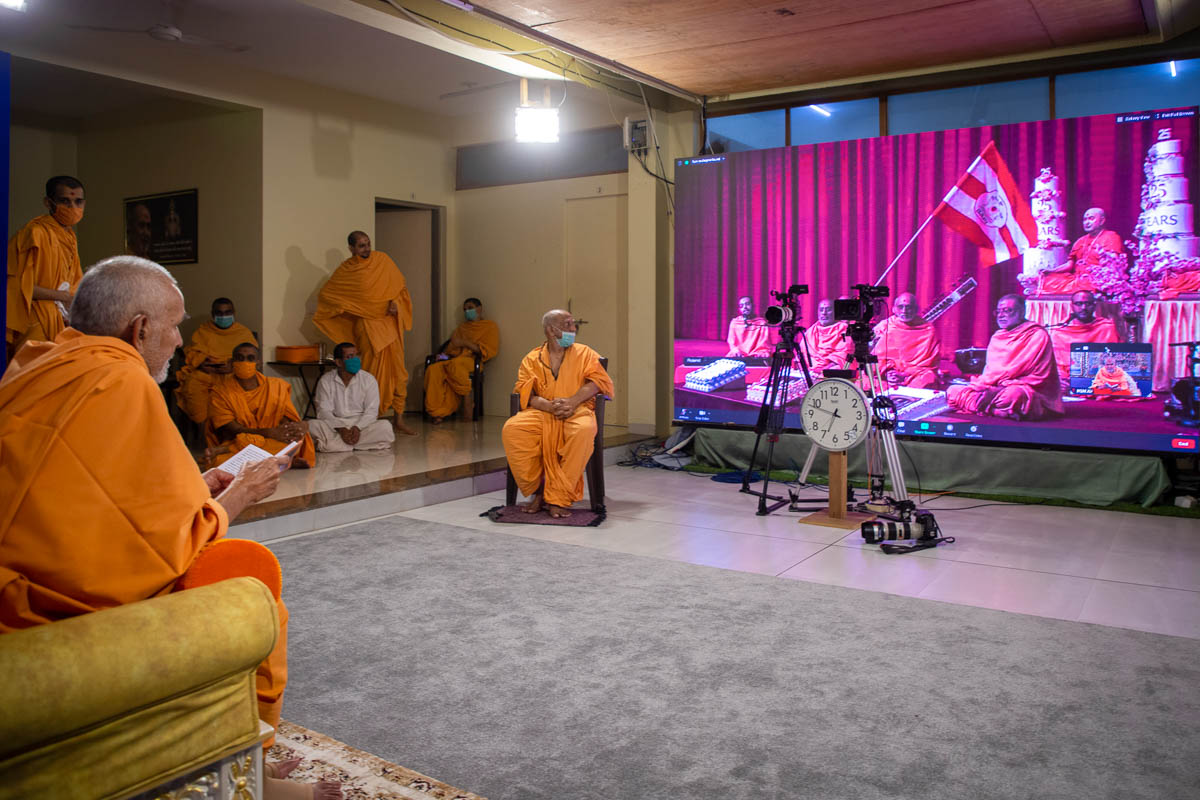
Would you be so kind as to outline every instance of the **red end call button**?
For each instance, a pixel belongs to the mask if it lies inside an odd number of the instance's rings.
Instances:
[[[1195,439],[1187,438],[1173,438],[1171,443],[1172,449],[1191,450],[1197,450],[1197,442]]]

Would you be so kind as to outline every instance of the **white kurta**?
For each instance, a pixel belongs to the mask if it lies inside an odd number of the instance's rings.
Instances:
[[[353,376],[348,384],[343,381],[337,370],[325,373],[319,380],[314,397],[318,418],[309,422],[309,430],[320,452],[347,452],[353,450],[370,450],[389,448],[394,438],[394,431],[387,421],[378,419],[379,391],[377,380],[368,372],[361,370]],[[359,442],[352,446],[344,442],[336,429],[356,427],[361,431]]]

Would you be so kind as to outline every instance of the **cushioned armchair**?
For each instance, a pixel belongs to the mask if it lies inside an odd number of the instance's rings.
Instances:
[[[275,600],[267,586],[253,578],[237,578],[0,636],[0,798],[123,798],[155,789],[155,795],[187,784],[208,790],[203,797],[260,797],[262,743],[272,730],[258,721],[254,670],[274,647],[279,627]]]

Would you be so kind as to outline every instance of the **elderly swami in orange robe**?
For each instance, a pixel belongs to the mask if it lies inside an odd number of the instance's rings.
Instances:
[[[846,334],[848,322],[834,320],[833,302],[827,298],[820,301],[817,308],[817,324],[809,327],[804,334],[814,380],[817,380],[825,369],[843,369],[853,350],[853,342]]]
[[[583,497],[583,472],[592,453],[596,428],[594,396],[602,393],[611,397],[614,391],[613,385],[596,352],[585,345],[575,343],[576,322],[568,311],[552,309],[543,316],[542,324],[546,341],[525,356],[520,366],[514,390],[520,397],[521,411],[508,419],[503,428],[502,437],[508,462],[521,493],[530,499],[523,509],[532,514],[545,507],[551,516],[562,518],[570,515],[569,507]]]
[[[731,319],[728,327],[727,342],[729,349],[727,356],[733,357],[744,356],[771,356],[773,349],[771,338],[771,329],[764,318],[754,314],[753,301],[748,295],[738,299],[739,315]]]
[[[1049,329],[1053,345],[1055,359],[1063,391],[1069,387],[1069,382],[1071,363],[1071,343],[1120,342],[1120,336],[1115,324],[1111,319],[1095,316],[1097,302],[1093,293],[1089,291],[1075,292],[1071,299],[1072,314],[1064,324]]]
[[[873,333],[875,340],[874,353],[879,359],[879,373],[890,388],[905,386],[921,389],[936,388],[941,380],[937,368],[941,356],[939,337],[932,325],[921,318],[920,309],[914,294],[905,292],[897,296],[893,306],[893,314],[875,326]]]
[[[1025,319],[1025,302],[1023,297],[1009,294],[999,299],[995,312],[999,329],[992,336],[987,349],[986,367],[983,373],[967,385],[950,385],[946,398],[953,409],[971,414],[988,415],[1017,420],[1034,420],[1063,414],[1059,381],[1050,336],[1043,327]]]
[[[170,419],[156,381],[165,380],[171,356],[181,342],[177,326],[184,316],[184,300],[170,274],[152,261],[122,255],[95,264],[80,282],[72,307],[72,325],[51,342],[30,342],[19,352],[0,383],[0,549],[0,632],[8,632],[170,593],[205,546],[225,536],[231,519],[274,492],[286,459],[269,459],[248,467],[235,478],[217,469],[201,474]],[[281,638],[256,675],[260,717],[274,726],[278,724],[286,678],[286,608],[279,602]]]
[[[259,349],[248,341],[235,347],[232,357],[232,374],[224,376],[212,389],[209,423],[206,429],[207,442],[216,454],[214,464],[220,465],[250,443],[271,453],[277,453],[293,441],[303,442],[295,452],[292,466],[313,468],[316,462],[316,449],[306,426],[291,401],[291,385],[285,380],[267,377],[259,372]]]
[[[184,348],[185,365],[175,374],[179,383],[175,394],[177,403],[194,422],[203,423],[208,419],[211,389],[223,376],[231,373],[230,359],[234,348],[240,343],[247,342],[257,345],[257,341],[250,329],[235,320],[235,308],[231,299],[222,297],[214,300],[211,307],[211,320],[204,322],[192,335],[189,345]]]
[[[82,274],[74,226],[82,219],[85,207],[84,188],[78,179],[65,175],[52,177],[46,185],[43,201],[48,213],[30,220],[9,242],[7,265],[7,312],[5,338],[9,360],[24,341],[51,341],[66,327],[65,314]]]
[[[320,292],[313,322],[319,330],[335,342],[352,341],[362,357],[364,369],[374,376],[379,384],[381,412],[388,408],[394,409],[393,425],[402,433],[415,435],[416,431],[405,424],[402,417],[407,394],[408,372],[405,364],[404,332],[412,328],[412,303],[403,275],[389,256],[382,252],[372,250],[370,237],[362,231],[355,231],[348,235],[351,256],[336,269]]]
[[[476,298],[467,298],[462,306],[466,320],[456,328],[436,360],[426,367],[424,379],[424,400],[426,412],[438,423],[458,410],[461,402],[463,419],[471,419],[474,412],[474,397],[472,393],[471,379],[476,354],[484,363],[494,357],[499,349],[499,328],[495,322],[484,318],[482,303]]]
[[[1125,252],[1120,236],[1114,231],[1106,229],[1106,211],[1101,208],[1090,208],[1085,212],[1082,222],[1085,234],[1075,241],[1070,251],[1068,259],[1062,266],[1043,272],[1039,279],[1038,294],[1065,294],[1094,289],[1091,272],[1100,265],[1105,252],[1119,254]]]

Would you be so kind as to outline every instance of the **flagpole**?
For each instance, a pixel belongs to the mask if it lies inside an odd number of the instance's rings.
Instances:
[[[896,264],[912,245],[918,236],[935,216],[937,209],[943,204],[939,203],[939,205],[926,219],[884,271],[873,284],[873,286],[879,286]]]

